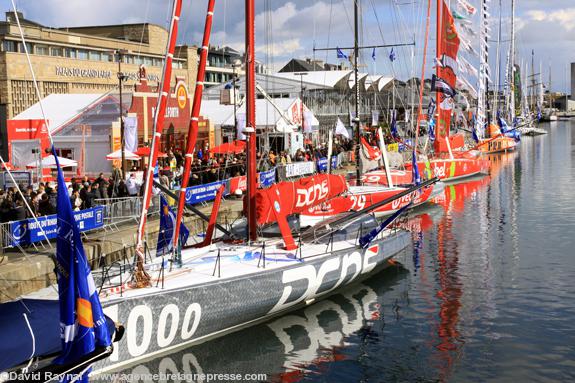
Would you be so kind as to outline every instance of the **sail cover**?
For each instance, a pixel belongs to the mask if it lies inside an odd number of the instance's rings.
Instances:
[[[52,355],[62,351],[62,343],[60,335],[60,309],[58,300],[30,299],[23,299],[21,300],[0,304],[0,336],[2,340],[0,347],[0,372],[8,370],[26,362],[31,358]],[[110,318],[106,317],[108,332],[113,335],[115,329],[114,323]]]
[[[259,225],[275,222],[278,216],[288,217],[288,215],[300,213],[313,206],[317,205],[343,193],[347,190],[347,184],[343,175],[320,174],[309,177],[302,178],[296,181],[288,182],[282,182],[266,189],[259,189],[256,195],[257,207],[257,221]]]
[[[447,4],[442,0],[442,8],[438,41],[438,61],[444,65],[438,65],[438,77],[442,79],[450,88],[455,89],[456,85],[455,63],[457,63],[457,57],[460,44],[460,39],[454,21],[454,19]],[[453,97],[449,93],[443,92],[437,92],[438,102],[438,111],[439,115],[436,134],[437,138],[435,142],[437,150],[449,135],[449,130],[453,105]]]

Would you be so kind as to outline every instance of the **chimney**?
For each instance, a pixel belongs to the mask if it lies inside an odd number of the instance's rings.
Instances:
[[[16,23],[16,16],[14,12],[13,11],[5,12],[6,22],[12,23]],[[23,13],[19,11],[17,11],[17,15],[20,20],[23,20],[24,18]]]

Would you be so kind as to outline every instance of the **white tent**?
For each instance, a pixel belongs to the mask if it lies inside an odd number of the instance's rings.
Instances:
[[[121,160],[122,158],[122,150],[120,149],[106,155],[106,159],[109,160]],[[126,150],[124,150],[125,159],[128,160],[139,160],[140,156],[130,151]]]
[[[50,155],[43,158],[40,165],[44,168],[57,168],[55,160],[54,155]],[[79,165],[76,161],[61,157],[58,157],[58,160],[61,167],[76,167]],[[39,168],[39,161],[37,160],[32,162],[31,162],[26,165],[27,168]]]

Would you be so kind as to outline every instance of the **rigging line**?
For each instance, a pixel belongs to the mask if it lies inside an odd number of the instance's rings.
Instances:
[[[140,41],[138,47],[137,57],[140,57],[143,44],[144,34],[145,36],[146,23],[142,23],[142,31]],[[150,0],[147,0],[146,5],[145,17],[144,20],[148,20],[149,14]]]
[[[24,35],[20,22],[16,6],[14,0],[11,0],[15,15],[15,17],[19,31],[27,60],[31,73],[36,94],[41,111],[44,121],[50,142],[50,143],[53,148],[53,141],[49,125],[43,105],[41,95],[36,78],[32,65]],[[47,241],[51,249],[53,248],[43,228],[40,224],[35,214],[32,211],[32,216],[35,222],[40,229],[42,234]],[[4,167],[8,172],[14,183],[18,192],[29,208],[20,186],[13,180],[11,173],[7,168],[3,159],[2,160]]]

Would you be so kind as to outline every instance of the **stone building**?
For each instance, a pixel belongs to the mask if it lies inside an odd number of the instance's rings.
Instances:
[[[122,82],[124,90],[132,90],[138,78],[138,71],[141,65],[145,65],[148,81],[154,89],[161,77],[163,61],[169,32],[164,28],[150,23],[66,28],[50,28],[26,19],[19,12],[19,17],[26,40],[27,47],[42,98],[52,94],[94,94],[117,91],[119,87],[118,72],[126,74],[128,79]],[[0,137],[0,154],[7,156],[6,120],[12,118],[27,109],[38,101],[14,13],[8,11],[5,22],[0,22]],[[177,46],[173,65],[172,88],[176,83],[176,77],[184,81],[193,94],[197,69],[197,47]]]

